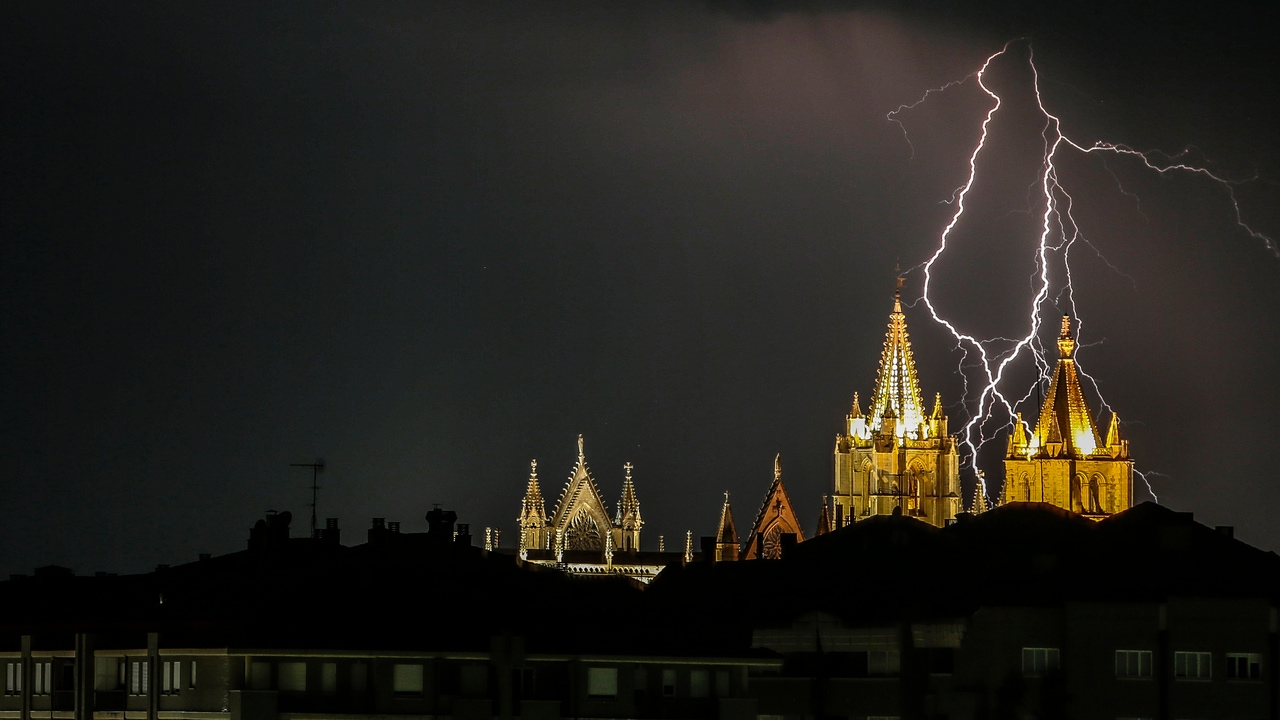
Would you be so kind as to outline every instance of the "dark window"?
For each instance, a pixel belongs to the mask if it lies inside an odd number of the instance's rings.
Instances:
[[[1229,653],[1227,657],[1227,678],[1237,680],[1262,680],[1261,666],[1262,658],[1261,654]]]

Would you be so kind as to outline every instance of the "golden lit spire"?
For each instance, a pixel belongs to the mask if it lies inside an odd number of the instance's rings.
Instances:
[[[1050,442],[1060,442],[1064,443],[1063,452],[1066,456],[1081,457],[1089,455],[1102,444],[1080,387],[1073,356],[1076,342],[1071,335],[1070,316],[1064,316],[1058,344],[1060,355],[1035,432],[1036,443],[1041,447]]]
[[[522,528],[540,528],[545,526],[546,520],[545,502],[541,493],[537,473],[537,460],[533,459],[530,463],[530,474],[518,521]]]
[[[904,279],[898,276],[894,299],[894,306],[880,362],[876,386],[871,400],[870,419],[874,428],[880,429],[882,417],[897,417],[896,432],[899,436],[905,434],[915,435],[925,418],[913,357],[900,297]]]

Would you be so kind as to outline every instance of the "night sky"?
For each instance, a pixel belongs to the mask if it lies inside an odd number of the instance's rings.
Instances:
[[[1202,8],[991,5],[969,12],[865,6],[692,3],[65,4],[7,3],[0,16],[0,248],[0,576],[55,562],[80,572],[134,572],[243,548],[249,527],[266,509],[293,510],[295,535],[306,534],[309,473],[288,465],[325,457],[319,516],[340,516],[346,543],[361,541],[373,515],[419,531],[433,502],[456,510],[474,529],[498,525],[510,547],[531,458],[537,458],[549,512],[574,462],[578,432],[610,510],[620,491],[623,462],[634,462],[647,550],[712,532],[727,490],[744,534],[771,480],[774,453],[809,532],[831,483],[832,447],[854,392],[870,395],[892,298],[894,266],[916,267],[935,247],[989,103],[971,81],[902,116],[916,151],[884,114],[928,89],[965,76],[1010,38],[1030,37],[1046,101],[1072,137],[1177,151],[1232,179],[1246,222],[1280,236],[1276,10]],[[1269,550],[1280,547],[1280,260],[1237,226],[1224,188],[1191,176],[1160,177],[1130,162],[1068,156],[1060,168],[1093,249],[1073,250],[1075,293],[1085,325],[1079,359],[1121,417],[1139,470],[1152,471],[1159,500]],[[965,215],[937,272],[935,302],[952,318],[981,337],[1024,333],[1039,212],[1033,207],[1041,128],[1032,112],[1026,43],[1017,43],[989,76],[1007,98]],[[920,304],[906,310],[925,398],[941,390],[955,431],[962,422],[960,355]],[[904,298],[919,298],[921,274],[909,272]],[[1003,442],[982,463],[997,473]]]

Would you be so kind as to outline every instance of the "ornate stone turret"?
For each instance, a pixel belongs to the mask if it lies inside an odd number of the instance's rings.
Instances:
[[[545,503],[541,493],[537,475],[537,459],[532,459],[530,465],[530,476],[518,519],[520,530],[520,552],[522,559],[526,559],[528,549],[549,549],[548,523],[546,515]]]
[[[1100,437],[1081,389],[1074,354],[1076,342],[1071,333],[1071,318],[1064,315],[1057,343],[1060,353],[1039,418],[1033,431],[1027,427],[1019,413],[1010,436],[1005,462],[1005,480],[1002,502],[1047,502],[1097,519],[1129,508],[1132,503],[1132,468],[1127,441],[1120,438],[1118,418],[1113,412],[1105,444]]]
[[[960,508],[959,481],[959,458],[956,440],[950,434],[939,393],[930,412],[925,414],[901,299],[902,277],[898,278],[875,387],[867,415],[863,415],[857,393],[846,421],[845,431],[836,438],[832,529],[869,516],[899,512],[941,527],[954,517]]]
[[[739,540],[732,514],[729,499],[729,493],[725,491],[724,500],[716,535],[715,561],[736,561],[739,557]]]
[[[623,552],[636,551],[640,549],[640,532],[643,522],[640,511],[640,506],[635,492],[632,476],[633,465],[628,461],[624,466],[625,475],[622,493],[614,523],[619,530],[620,541],[617,545],[617,549]]]
[[[968,511],[973,515],[979,515],[986,511],[990,506],[985,484],[985,479],[980,472],[979,477],[974,489],[973,500]]]

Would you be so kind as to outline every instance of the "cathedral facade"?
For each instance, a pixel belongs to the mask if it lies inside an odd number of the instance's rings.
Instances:
[[[874,390],[865,414],[856,393],[843,432],[837,435],[834,456],[834,481],[830,522],[838,528],[875,515],[903,514],[940,527],[950,522],[960,510],[959,457],[956,439],[950,435],[939,393],[930,411],[925,411],[900,296],[902,282],[899,278]]]
[[[1128,441],[1121,438],[1118,418],[1113,411],[1105,439],[1100,436],[1080,387],[1074,356],[1075,342],[1071,334],[1070,318],[1064,316],[1058,341],[1059,357],[1039,419],[1030,433],[1019,413],[1008,442],[1002,502],[1044,502],[1096,519],[1127,509],[1132,505],[1133,462],[1129,455]]]

